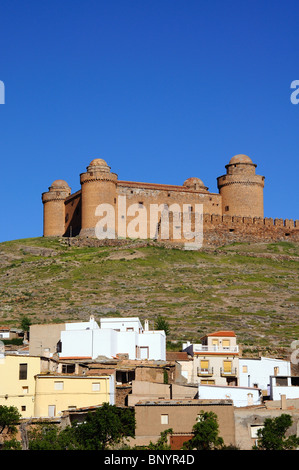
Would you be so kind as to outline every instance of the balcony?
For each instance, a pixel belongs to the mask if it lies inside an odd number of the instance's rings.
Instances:
[[[232,368],[229,370],[224,370],[221,366],[220,371],[220,375],[223,377],[236,377],[237,375],[237,368]]]
[[[214,371],[213,368],[214,367],[205,368],[197,367],[197,376],[206,376],[204,377],[213,376]]]
[[[231,346],[225,347],[221,346],[211,345],[194,344],[193,347],[193,353],[215,353],[215,354],[219,353],[234,354],[238,354],[239,352],[239,347],[237,346]]]

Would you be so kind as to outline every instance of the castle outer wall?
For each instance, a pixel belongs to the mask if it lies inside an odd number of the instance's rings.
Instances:
[[[136,238],[166,240],[177,243],[185,243],[189,241],[187,235],[182,229],[183,221],[189,221],[191,232],[196,230],[196,214],[199,206],[202,214],[203,228],[203,245],[223,245],[238,241],[265,241],[288,240],[299,241],[299,221],[264,218],[263,202],[264,176],[256,175],[256,166],[249,157],[242,155],[235,155],[226,166],[226,174],[217,178],[219,193],[210,193],[200,178],[190,177],[180,186],[124,181],[118,180],[118,176],[114,173],[103,159],[94,159],[80,176],[81,190],[72,194],[68,184],[62,180],[56,180],[42,196],[44,208],[44,237],[59,236],[90,238],[95,238],[99,235],[98,227],[109,229],[104,236],[109,239],[124,238]],[[168,211],[169,226],[165,233],[164,218],[165,211]]]

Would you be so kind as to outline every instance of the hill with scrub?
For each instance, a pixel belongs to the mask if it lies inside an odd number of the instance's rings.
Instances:
[[[96,246],[96,242],[63,239],[31,238],[0,243],[0,325],[20,326],[22,316],[27,316],[32,324],[71,321],[86,321],[92,313],[97,320],[106,316],[138,316],[142,322],[147,318],[151,329],[157,316],[161,315],[169,322],[168,348],[180,350],[180,343],[189,340],[197,343],[203,335],[218,330],[234,330],[244,353],[286,356],[292,342],[299,338],[298,306],[299,297],[298,274],[299,244],[286,242],[251,244],[244,243],[197,251],[186,251],[176,248],[170,248],[154,242],[138,241],[125,241],[115,246]]]

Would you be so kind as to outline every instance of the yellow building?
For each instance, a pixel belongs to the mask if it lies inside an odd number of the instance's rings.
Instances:
[[[100,405],[105,402],[114,404],[114,397],[115,383],[113,374],[93,375],[58,374],[54,372],[57,364],[45,357],[11,354],[5,354],[0,357],[0,406],[15,406],[23,418],[60,416],[63,410]]]
[[[35,382],[35,375],[39,374],[41,370],[41,357],[22,355],[12,355],[14,354],[1,357],[0,364],[0,405],[5,406],[15,406],[23,417],[29,417],[34,416]]]
[[[100,405],[107,401],[110,405],[114,404],[114,375],[98,375],[92,376],[80,375],[66,375],[38,374],[36,377],[36,387],[34,409],[34,417],[56,417],[61,415],[63,411],[92,406]]]

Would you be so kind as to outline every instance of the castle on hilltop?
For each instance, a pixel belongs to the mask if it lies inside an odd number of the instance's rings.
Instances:
[[[210,192],[201,179],[194,177],[188,178],[181,186],[175,185],[135,182],[118,180],[117,174],[113,173],[107,163],[102,159],[95,158],[80,176],[81,189],[72,194],[69,185],[63,180],[55,180],[46,192],[41,195],[44,209],[44,222],[43,233],[44,237],[66,237],[95,238],[97,225],[101,216],[108,213],[110,208],[114,211],[115,219],[113,230],[107,233],[106,238],[126,238],[127,231],[132,225],[137,212],[148,214],[153,206],[158,208],[158,216],[154,228],[149,223],[150,217],[143,218],[143,239],[163,239],[161,224],[163,211],[168,210],[168,220],[173,223],[168,236],[169,241],[184,242],[187,235],[174,236],[175,230],[180,228],[178,220],[174,220],[174,206],[182,217],[190,217],[190,227],[194,227],[197,207],[201,207],[201,215],[203,222],[203,236],[205,245],[219,245],[239,241],[263,241],[288,240],[299,241],[299,221],[264,218],[263,193],[265,177],[256,174],[256,166],[247,155],[235,155],[226,166],[226,174],[217,178],[219,194]]]

